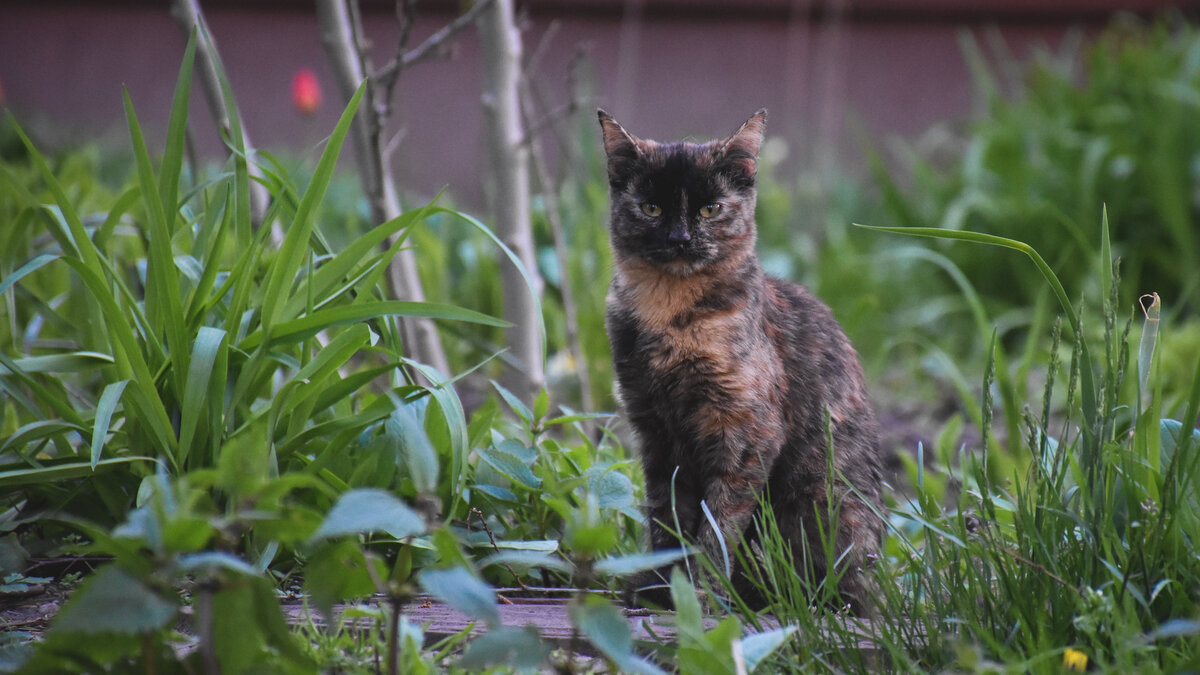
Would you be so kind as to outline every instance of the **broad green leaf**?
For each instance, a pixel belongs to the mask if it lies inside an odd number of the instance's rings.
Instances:
[[[93,469],[100,460],[114,413],[121,397],[129,381],[123,380],[106,385],[97,404],[91,444],[91,465]]]
[[[574,567],[570,562],[543,552],[526,550],[510,550],[498,552],[485,557],[478,562],[478,566],[482,569],[496,565],[504,565],[523,570],[535,568],[561,572],[569,574],[573,571]]]
[[[497,447],[478,450],[478,455],[500,474],[530,490],[538,490],[541,486],[542,480],[534,474],[528,465],[515,455]]]
[[[193,573],[219,569],[229,571],[248,576],[259,576],[259,570],[233,554],[217,551],[204,551],[179,556],[177,563],[181,571]]]
[[[658,569],[672,564],[682,559],[688,555],[688,551],[681,549],[673,549],[652,552],[619,556],[604,559],[596,563],[595,568],[597,574],[608,576],[626,576],[648,570]]]
[[[671,599],[675,608],[676,626],[681,640],[699,641],[703,640],[704,629],[702,608],[695,589],[692,585],[685,572],[680,568],[676,567],[671,571],[670,584]]]
[[[468,670],[481,671],[493,666],[501,666],[523,670],[535,670],[542,666],[552,650],[550,646],[542,640],[534,628],[528,626],[524,628],[508,627],[500,627],[474,639],[467,647],[458,665]]]
[[[482,620],[491,628],[495,629],[501,625],[500,617],[494,590],[462,566],[448,569],[427,569],[420,574],[419,579],[424,590],[452,608],[470,617]]]
[[[51,630],[56,633],[108,633],[131,634],[146,633],[166,627],[175,616],[176,606],[114,564],[108,564],[84,582],[53,621]]]
[[[183,466],[194,448],[195,436],[200,420],[207,415],[219,415],[220,405],[214,406],[207,405],[216,363],[223,350],[226,332],[222,329],[205,326],[200,328],[192,348],[189,370],[183,395],[180,426],[178,463]],[[212,392],[223,396],[224,392]]]
[[[549,411],[549,398],[545,389],[541,389],[536,397],[534,402],[533,419],[539,421],[543,419]]]
[[[246,583],[226,584],[214,595],[212,604],[213,648],[224,673],[239,673],[262,672],[264,662],[275,662],[281,654],[291,668],[280,668],[278,672],[314,672],[315,666],[307,655],[299,648],[282,615],[273,585],[263,578],[257,576]]]
[[[385,532],[397,539],[401,539],[425,532],[425,525],[419,514],[388,492],[372,488],[350,490],[343,494],[334,505],[310,541],[359,533]]]
[[[782,645],[799,629],[795,626],[785,626],[780,628],[747,636],[739,641],[741,655],[747,672],[753,672],[761,662],[772,654]]]
[[[445,423],[450,449],[450,474],[454,488],[454,499],[448,512],[456,512],[467,481],[466,459],[471,448],[466,413],[457,392],[453,386],[453,380],[446,380],[436,369],[409,359],[404,359],[403,362],[421,374],[431,385],[422,388],[428,392],[437,405],[441,418]],[[427,431],[429,414],[427,414]]]
[[[551,553],[559,550],[559,544],[558,540],[548,539],[546,540],[499,540],[495,542],[480,543],[475,546],[479,547],[496,548],[501,549],[519,551],[533,551],[545,553]]]
[[[588,484],[588,489],[597,496],[598,503],[601,508],[607,508],[618,510],[634,505],[635,501],[634,487],[632,481],[624,474],[609,467],[592,467],[585,474]]]
[[[483,493],[495,499],[503,501],[515,503],[518,499],[517,495],[511,490],[507,488],[488,484],[478,483],[472,486],[472,489]]]
[[[665,675],[664,671],[653,664],[637,656],[633,651],[633,642],[630,628],[620,609],[600,598],[589,595],[572,602],[569,608],[569,614],[573,623],[592,644],[606,657],[615,663],[622,672],[644,675]]]
[[[347,539],[334,542],[325,542],[309,556],[304,569],[304,588],[311,596],[315,605],[325,617],[332,619],[332,606],[338,602],[368,596],[377,591],[373,578],[387,579],[387,572],[382,560],[377,557],[366,559],[360,545]],[[368,569],[368,565],[375,565],[374,574]]]
[[[396,410],[390,415],[385,423],[385,433],[389,441],[396,444],[398,452],[415,487],[421,492],[432,492],[437,486],[439,465],[436,453],[425,430],[423,420],[418,416],[415,403],[398,401]]]

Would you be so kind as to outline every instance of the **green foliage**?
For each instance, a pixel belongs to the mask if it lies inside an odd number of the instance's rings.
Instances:
[[[1022,241],[1047,254],[1050,265],[1068,286],[1081,287],[1092,275],[1103,207],[1118,226],[1112,232],[1112,247],[1125,264],[1128,299],[1155,290],[1179,308],[1194,306],[1200,288],[1192,271],[1200,261],[1200,235],[1194,225],[1200,213],[1195,196],[1200,179],[1195,158],[1200,154],[1200,141],[1193,128],[1200,97],[1200,32],[1185,22],[1161,20],[1148,26],[1128,16],[1115,22],[1080,54],[1043,54],[1030,65],[1002,62],[992,70],[978,46],[968,38],[963,41],[985,112],[972,124],[951,160],[929,161],[910,155],[914,187],[901,187],[878,161],[874,169],[891,219],[905,227],[928,227],[986,233]],[[1041,281],[1034,274],[1012,273],[1007,266],[988,264],[989,251],[973,247],[936,247],[970,276],[976,288],[1003,308],[1018,306],[1037,294]],[[996,71],[1025,71],[1007,98]]]
[[[611,367],[603,324],[607,194],[597,161],[559,197],[567,264],[555,256],[546,212],[536,216],[550,383],[532,402],[490,383],[504,359],[496,278],[504,249],[480,220],[431,203],[371,228],[352,183],[334,171],[358,98],[351,102],[312,167],[245,153],[238,128],[230,130],[231,161],[211,172],[188,166],[183,152],[193,46],[184,57],[161,158],[151,159],[131,96],[125,96],[132,160],[105,164],[91,151],[47,157],[13,120],[0,174],[0,582],[0,598],[48,581],[28,570],[29,558],[86,553],[110,559],[75,590],[42,641],[14,631],[0,635],[0,668],[42,672],[473,672],[571,668],[534,629],[502,625],[497,588],[536,585],[569,587],[568,617],[612,672],[755,672],[1059,672],[1083,654],[1095,672],[1178,672],[1200,663],[1200,577],[1194,561],[1200,530],[1200,386],[1196,326],[1175,320],[1194,295],[1194,186],[1187,112],[1199,101],[1194,30],[1109,30],[1091,51],[1085,84],[1041,63],[1017,102],[989,98],[989,117],[974,127],[966,158],[946,171],[918,162],[914,188],[903,191],[880,169],[886,219],[856,185],[775,184],[765,158],[759,208],[764,263],[771,271],[805,281],[833,306],[873,372],[904,379],[903,394],[927,405],[929,379],[951,387],[963,407],[946,418],[931,445],[899,458],[907,480],[884,513],[890,532],[876,570],[877,614],[868,621],[842,613],[832,580],[795,574],[796,560],[838,551],[791,551],[765,517],[761,550],[730,549],[730,556],[750,565],[778,623],[744,605],[717,562],[675,551],[641,552],[640,475],[604,415],[573,410],[581,396],[569,356],[562,279],[573,281],[581,352],[599,408],[611,408]],[[611,594],[629,577],[684,561],[671,576],[677,638],[639,645]],[[438,318],[456,372],[443,374],[405,358],[396,321],[408,315]],[[430,645],[402,608],[423,592],[477,620],[481,627]],[[431,303],[389,300],[379,280],[398,245],[418,248]],[[280,241],[249,217],[249,162],[261,163]],[[289,628],[279,598],[299,588],[324,620]],[[885,230],[939,241],[901,245],[848,224],[852,218],[903,224]],[[1129,297],[1152,288],[1140,320]],[[187,606],[190,636],[174,632]]]
[[[789,551],[767,523],[760,583],[766,588],[774,616],[828,636],[821,646],[799,646],[778,666],[837,671],[871,667],[854,646],[863,637],[896,666],[906,669],[987,672],[1003,663],[1022,671],[1060,672],[1067,649],[1085,654],[1094,668],[1104,672],[1177,672],[1200,659],[1195,620],[1200,611],[1195,553],[1200,527],[1193,500],[1197,490],[1196,465],[1200,460],[1200,432],[1162,415],[1163,393],[1155,374],[1165,367],[1151,359],[1159,330],[1156,313],[1147,313],[1137,356],[1132,355],[1131,323],[1119,327],[1114,286],[1099,344],[1087,345],[1092,335],[1077,314],[1071,322],[1070,358],[1065,364],[1058,359],[1060,332],[1054,329],[1040,415],[1025,407],[1018,425],[1022,433],[1013,446],[1022,453],[1014,467],[998,473],[987,450],[993,403],[985,394],[979,454],[952,448],[960,424],[955,420],[938,442],[933,462],[920,454],[908,466],[914,495],[893,510],[887,554],[877,573],[879,614],[869,624],[842,616],[829,604],[810,605],[819,590],[795,593],[791,557],[812,553]],[[1003,245],[1027,253],[1057,291],[1063,287],[1029,246],[983,234],[923,229],[888,228],[894,232]],[[1181,415],[1194,421],[1200,406],[1200,367],[1193,370]],[[1065,408],[1056,411],[1052,404],[1060,376],[1067,375]],[[990,367],[984,380],[985,393],[993,386]],[[1062,293],[1063,310],[1072,316],[1066,293]],[[1117,284],[1116,274],[1102,283]]]

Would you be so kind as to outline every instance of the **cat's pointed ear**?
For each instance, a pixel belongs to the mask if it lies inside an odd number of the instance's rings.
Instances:
[[[628,133],[624,128],[620,126],[612,116],[602,109],[598,109],[597,113],[602,132],[604,146],[608,161],[607,165],[610,182],[619,180],[630,164],[642,154],[644,142]]]
[[[759,110],[752,116],[734,133],[719,143],[717,147],[717,155],[723,162],[730,163],[745,173],[748,177],[752,178],[756,175],[758,154],[764,137],[767,113],[765,108]]]
[[[608,155],[639,154],[639,141],[630,134],[608,113],[602,109],[597,109],[597,114],[602,131],[605,150]]]

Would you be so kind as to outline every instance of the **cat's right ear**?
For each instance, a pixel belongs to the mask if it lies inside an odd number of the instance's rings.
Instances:
[[[598,109],[597,113],[602,132],[604,146],[608,161],[607,165],[610,182],[618,182],[632,163],[637,160],[642,153],[642,141],[634,137],[618,124],[612,116],[602,109]]]

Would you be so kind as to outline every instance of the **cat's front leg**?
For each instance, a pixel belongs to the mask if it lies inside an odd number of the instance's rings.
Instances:
[[[713,461],[707,472],[709,478],[703,490],[703,499],[713,520],[702,514],[696,545],[720,570],[726,567],[726,556],[731,569],[743,535],[750,525],[763,493],[772,466],[782,447],[782,438],[773,433],[763,433],[763,425],[748,425],[727,430],[711,440],[715,447],[708,455]]]

